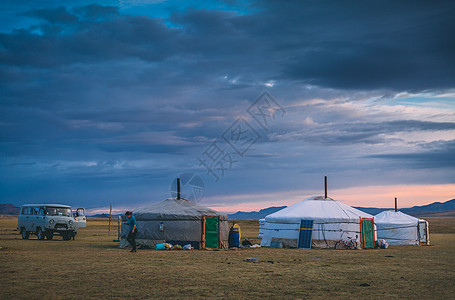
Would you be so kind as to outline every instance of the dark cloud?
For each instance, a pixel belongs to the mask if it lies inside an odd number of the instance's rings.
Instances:
[[[455,59],[451,53],[455,52],[454,40],[449,34],[455,27],[455,22],[451,15],[454,8],[453,3],[446,2],[434,3],[427,1],[417,3],[406,1],[396,2],[392,1],[378,2],[368,1],[360,3],[355,1],[339,2],[302,1],[298,4],[294,3],[281,9],[280,14],[289,16],[281,19],[287,29],[293,22],[297,29],[283,32],[283,40],[289,40],[293,35],[295,54],[290,56],[283,75],[287,78],[304,81],[314,84],[338,88],[361,89],[387,88],[416,90],[453,87],[454,82]]]
[[[391,129],[390,131],[394,131],[398,132],[401,131],[408,132],[416,130],[432,131],[447,130],[455,130],[455,122],[432,122],[428,121],[410,120],[400,120],[396,121],[392,121],[383,123],[385,127]]]
[[[392,153],[366,156],[369,158],[377,158],[392,162],[396,167],[416,169],[425,168],[429,168],[433,169],[442,168],[453,169],[455,166],[455,140],[450,141],[432,143],[421,145],[424,151],[405,153]],[[428,151],[427,148],[433,148]]]
[[[80,19],[90,21],[98,21],[111,19],[121,16],[117,8],[112,6],[104,6],[96,4],[92,4],[90,5],[81,7],[77,7],[72,10],[74,14],[78,15]]]
[[[328,145],[372,144],[379,144],[399,140],[397,137],[390,137],[391,134],[402,133],[409,133],[417,131],[444,131],[455,130],[455,122],[435,122],[412,120],[399,120],[397,121],[390,121],[374,123],[359,122],[353,123],[319,124],[319,125],[304,126],[299,130],[290,130],[282,134],[274,133],[269,136],[269,141],[302,141],[309,144]]]
[[[255,186],[275,187],[264,183],[276,180],[285,187],[289,177],[326,171],[367,170],[378,160],[390,162],[402,161],[436,167],[454,163],[448,156],[450,146],[406,142],[393,135],[421,132],[454,131],[453,115],[442,109],[441,118],[432,112],[432,118],[418,114],[380,111],[363,115],[355,105],[372,97],[389,99],[399,92],[453,89],[455,85],[455,51],[453,2],[394,2],[266,1],[258,2],[228,1],[219,5],[202,5],[160,13],[169,8],[167,2],[127,9],[96,4],[69,6],[35,3],[18,5],[16,11],[20,26],[13,30],[2,30],[0,36],[0,199],[22,202],[38,193],[45,200],[44,190],[49,189],[49,200],[66,194],[91,200],[127,197],[136,192],[135,201],[153,190],[160,190],[181,170],[191,170],[206,173],[195,158],[239,116],[248,117],[246,109],[267,88],[288,111],[286,118],[276,120],[268,133],[259,128],[262,139],[237,164],[228,185],[217,187],[222,191],[230,191],[234,185],[249,193],[245,185],[261,172]],[[420,150],[408,155],[383,150],[391,142]],[[336,99],[313,105],[297,106],[309,99]],[[7,11],[14,11],[12,4]]]
[[[89,23],[82,22],[77,24],[77,28],[61,26],[54,27],[45,25],[40,28],[44,31],[42,35],[34,33],[35,29],[27,30],[19,30],[9,34],[0,34],[0,43],[4,50],[0,55],[0,63],[8,65],[41,67],[54,68],[59,66],[80,63],[97,63],[117,59],[136,58],[152,62],[162,60],[170,56],[177,45],[178,40],[173,39],[174,31],[157,20],[144,17],[127,17],[129,18],[118,19],[101,22]]]
[[[78,19],[76,16],[67,11],[66,7],[61,6],[54,9],[42,9],[34,10],[27,12],[22,15],[26,16],[41,19],[48,22],[52,24],[74,24]]]
[[[285,5],[277,6],[275,2],[252,3],[253,13],[241,15],[231,11],[190,9],[172,14],[169,20],[175,27],[169,27],[163,19],[138,16],[121,15],[117,9],[94,4],[85,7],[71,8],[62,7],[29,11],[25,15],[42,19],[47,22],[0,36],[1,50],[0,61],[4,64],[45,67],[53,67],[81,62],[95,62],[136,58],[149,62],[161,62],[167,68],[174,66],[193,73],[196,68],[218,75],[232,73],[242,74],[243,84],[249,81],[266,81],[270,79],[295,80],[310,84],[343,89],[373,89],[418,90],[450,88],[455,84],[455,41],[451,34],[455,28],[455,21],[450,12],[455,8],[451,2],[434,3],[426,2],[415,3],[390,1],[378,3],[370,1],[361,3],[347,2],[293,1]],[[184,72],[173,73],[172,78],[183,76]],[[203,71],[194,75],[203,80]]]

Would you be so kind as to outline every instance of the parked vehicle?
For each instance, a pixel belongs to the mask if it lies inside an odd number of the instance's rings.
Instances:
[[[73,212],[70,206],[57,204],[26,204],[21,207],[20,214],[18,218],[18,224],[17,228],[21,233],[22,239],[28,239],[31,234],[35,234],[39,240],[47,239],[52,241],[54,234],[60,234],[63,238],[63,240],[69,240],[75,237],[79,228],[86,227],[86,223],[85,208],[79,208],[73,213]]]

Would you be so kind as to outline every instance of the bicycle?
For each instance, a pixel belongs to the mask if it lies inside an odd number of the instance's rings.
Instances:
[[[356,234],[356,238],[354,239],[348,236],[346,240],[342,239],[338,240],[335,245],[335,249],[348,249],[353,250],[358,248],[357,241],[358,236]]]

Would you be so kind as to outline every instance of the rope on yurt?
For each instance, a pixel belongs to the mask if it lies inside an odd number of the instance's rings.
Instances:
[[[348,213],[339,205],[338,201],[335,201],[335,204],[345,213],[348,218],[349,220],[350,218],[350,217]]]
[[[405,228],[413,228],[416,226],[414,225],[410,225],[406,226],[392,227],[377,229],[377,231],[388,230],[396,229]]]
[[[327,247],[329,246],[325,236],[325,234],[324,225],[323,227],[324,223],[322,223],[320,227],[322,228],[322,234],[324,241],[325,242]]]
[[[397,240],[412,241],[416,241],[416,239],[406,239],[394,238],[388,237],[390,238],[382,237],[381,238],[381,239],[390,240]]]

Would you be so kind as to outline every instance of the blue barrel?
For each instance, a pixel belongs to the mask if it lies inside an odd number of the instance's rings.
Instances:
[[[229,247],[239,247],[239,232],[238,228],[231,227],[229,234]]]

